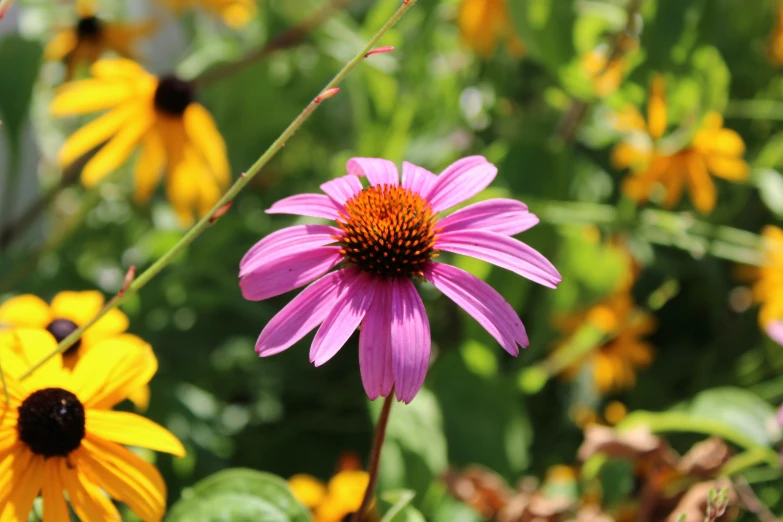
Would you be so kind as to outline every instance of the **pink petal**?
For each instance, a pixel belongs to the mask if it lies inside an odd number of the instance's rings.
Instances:
[[[416,165],[407,162],[403,162],[402,169],[402,186],[408,189],[426,199],[430,191],[437,181],[437,176],[425,169]]]
[[[245,254],[240,263],[240,277],[242,277],[279,257],[305,252],[315,247],[323,246],[335,242],[334,236],[343,236],[342,230],[334,227],[322,225],[299,225],[282,229],[267,236],[257,243]]]
[[[412,281],[406,278],[398,278],[393,281],[391,311],[391,340],[393,367],[396,395],[398,400],[406,403],[410,403],[423,385],[430,359],[431,340],[429,324],[423,303]]]
[[[320,188],[336,203],[341,207],[350,199],[361,192],[362,188],[361,182],[357,176],[349,174],[344,176],[333,179],[321,185]]]
[[[340,252],[341,247],[337,246],[314,247],[308,251],[276,258],[246,275],[240,279],[240,286],[244,299],[258,301],[277,296],[310,283],[337,265],[344,257]]]
[[[767,324],[765,328],[767,335],[773,340],[779,344],[783,345],[783,321],[774,321]]]
[[[347,172],[359,177],[366,176],[372,186],[382,185],[399,186],[399,174],[396,165],[392,162],[384,159],[368,158],[352,158],[347,164]]]
[[[262,357],[270,356],[282,352],[300,340],[313,329],[324,321],[333,307],[345,286],[345,280],[350,281],[353,272],[348,270],[339,270],[326,275],[306,288],[272,318],[260,334],[255,347],[256,352]]]
[[[355,330],[361,323],[368,309],[372,303],[375,287],[373,278],[358,271],[358,275],[346,288],[317,332],[310,350],[310,360],[316,366],[320,366],[330,360],[348,340]]]
[[[509,199],[498,198],[475,203],[457,211],[439,221],[437,227],[441,228],[443,232],[471,229],[479,229],[503,235],[515,235],[531,228],[540,221],[537,217],[529,212],[527,206],[520,202]]]
[[[556,288],[562,278],[556,268],[541,254],[527,245],[515,239],[492,232],[476,230],[462,230],[440,234],[436,239],[435,248],[459,254],[471,256],[491,263],[516,273],[530,280],[551,288]]]
[[[508,302],[487,283],[472,275],[456,267],[441,263],[427,263],[423,270],[424,276],[437,288],[469,314],[495,338],[507,352],[514,356],[519,354],[518,344],[525,348],[530,344],[524,327],[521,320]]]
[[[430,191],[427,197],[434,212],[439,212],[465,201],[479,193],[489,185],[497,174],[497,168],[481,156],[473,156],[459,160],[448,167],[437,177],[437,181]]]
[[[370,399],[374,400],[381,396],[388,396],[394,383],[392,364],[391,321],[392,283],[379,279],[376,283],[375,295],[362,323],[359,340],[359,362],[363,385],[366,393]]]
[[[269,214],[290,214],[335,220],[338,218],[340,208],[328,196],[321,194],[301,194],[285,198],[273,204],[266,212]]]
[[[777,414],[777,419],[778,423],[782,428],[783,426],[783,406],[781,406],[778,411]]]

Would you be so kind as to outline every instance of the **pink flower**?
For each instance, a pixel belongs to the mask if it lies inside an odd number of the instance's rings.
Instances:
[[[396,165],[384,159],[354,158],[347,163],[348,174],[320,185],[325,194],[302,194],[283,199],[272,206],[267,212],[333,219],[338,225],[294,225],[271,234],[253,246],[240,263],[240,287],[247,300],[265,300],[311,283],[266,325],[256,343],[256,351],[262,358],[284,351],[320,325],[310,349],[310,361],[319,367],[333,357],[360,325],[359,360],[364,389],[371,400],[388,395],[394,386],[398,400],[409,403],[421,388],[428,368],[431,343],[429,321],[413,280],[424,277],[480,323],[514,357],[529,343],[524,327],[514,309],[488,284],[459,268],[433,260],[442,251],[471,256],[499,266],[553,289],[562,279],[555,267],[536,250],[511,237],[534,226],[539,221],[522,203],[507,199],[493,199],[473,204],[442,217],[438,214],[477,195],[493,181],[498,169],[479,155],[458,160],[438,176],[410,163],[403,163],[401,184]],[[360,180],[366,176],[370,187],[364,188]]]
[[[777,343],[783,345],[783,320],[779,320],[777,321],[773,321],[768,323],[765,327],[766,332],[769,337]]]

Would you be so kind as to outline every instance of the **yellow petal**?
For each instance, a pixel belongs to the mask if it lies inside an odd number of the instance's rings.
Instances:
[[[25,521],[32,510],[34,500],[38,496],[43,480],[45,461],[42,456],[34,456],[29,459],[20,459],[10,470],[14,486],[4,502],[4,508],[0,517],[0,522],[12,522]]]
[[[96,316],[103,307],[105,300],[102,292],[91,290],[89,291],[63,291],[57,294],[53,299],[51,305],[52,317],[69,319],[81,327]]]
[[[12,491],[15,485],[14,481],[17,477],[12,474],[11,470],[18,466],[26,466],[33,455],[22,442],[18,442],[7,450],[0,452],[0,510],[2,510],[8,496]]]
[[[59,474],[59,466],[58,457],[50,458],[45,461],[45,468],[42,485],[43,515],[43,522],[64,522],[70,520],[68,509],[64,496],[64,486]]]
[[[23,328],[0,332],[0,347],[2,347],[1,361],[4,373],[16,380],[33,365],[42,360],[56,350],[57,344],[53,336],[46,330]],[[62,356],[56,355],[50,359],[25,380],[25,387],[31,390],[39,389],[40,385],[46,386],[47,383],[60,383],[62,375]]]
[[[72,467],[68,463],[68,459],[62,458],[55,458],[58,466],[59,475],[68,494],[70,504],[81,521],[121,521],[121,517],[111,501],[107,498],[93,482],[92,477],[88,477],[79,465]],[[72,454],[74,458],[78,457],[84,452],[82,447]]]
[[[504,9],[503,0],[463,0],[458,15],[457,23],[459,27],[463,41],[477,53],[486,56],[491,55],[495,50],[499,36],[503,33],[504,17]]]
[[[86,79],[71,82],[61,87],[49,106],[51,114],[58,117],[91,113],[106,109],[115,107],[131,99],[141,97],[139,92],[131,82],[120,80]]]
[[[631,105],[626,105],[623,109],[617,112],[612,115],[612,123],[614,128],[620,132],[628,133],[633,131],[646,132],[646,124],[641,114],[635,106]]]
[[[148,385],[143,386],[138,388],[131,392],[128,398],[134,405],[136,409],[136,411],[143,412],[148,409],[151,396],[151,391]]]
[[[744,160],[734,157],[714,155],[704,157],[709,171],[714,175],[730,181],[744,181],[748,179],[749,175],[749,166]]]
[[[66,29],[58,33],[47,45],[44,52],[44,56],[46,60],[57,61],[62,59],[74,49],[77,43],[77,36],[74,30],[70,29]]]
[[[620,169],[631,167],[637,167],[649,162],[651,157],[651,152],[649,148],[639,143],[624,141],[617,144],[613,149],[611,155],[611,160],[612,164],[615,168]]]
[[[90,71],[93,76],[97,78],[123,78],[133,80],[139,82],[144,85],[153,84],[157,84],[157,80],[138,64],[132,60],[124,58],[114,58],[112,59],[104,59],[96,61],[91,67]]]
[[[136,414],[128,412],[92,409],[86,412],[86,431],[92,435],[103,439],[125,445],[151,449],[172,454],[181,457],[185,456],[185,450],[180,441],[170,432],[154,422]]]
[[[29,294],[24,294],[12,298],[0,305],[0,325],[5,325],[19,327],[45,328],[52,319],[47,303],[35,295]]]
[[[230,180],[230,169],[226,152],[226,145],[210,113],[201,105],[197,103],[190,103],[184,114],[184,123],[187,134],[195,149],[201,153],[210,169],[222,187],[227,186]]]
[[[739,134],[730,129],[719,128],[721,129],[703,129],[698,131],[694,136],[693,145],[702,152],[706,154],[715,154],[729,156],[742,156],[745,152],[745,145]]]
[[[157,369],[157,360],[151,355],[151,348],[134,336],[122,335],[112,338],[102,340],[81,356],[73,369],[74,391],[85,406],[92,408],[108,409],[125,399],[135,390],[147,384]]]
[[[62,167],[66,167],[108,140],[127,124],[142,107],[138,103],[123,105],[99,117],[78,130],[66,141],[58,155],[58,162]]]
[[[136,114],[135,118],[129,121],[86,165],[82,173],[82,182],[88,188],[95,185],[123,164],[146,132],[150,129],[154,122],[154,113],[149,107],[141,110]]]
[[[650,136],[654,139],[658,139],[664,134],[667,124],[666,87],[664,76],[659,75],[655,75],[651,83],[650,94],[648,101],[648,127]]]
[[[83,338],[85,344],[91,346],[100,340],[118,335],[126,331],[129,325],[128,317],[120,310],[115,308],[109,311],[84,333]]]
[[[703,161],[699,155],[694,153],[689,153],[685,159],[688,176],[687,176],[691,201],[699,212],[706,213],[711,212],[715,205],[716,201],[716,192],[714,184]]]
[[[309,509],[313,509],[323,501],[326,495],[326,486],[320,481],[314,477],[304,474],[299,474],[291,477],[288,481],[289,488],[297,500],[303,505]]]
[[[333,500],[338,501],[340,505],[347,513],[354,512],[360,507],[366,489],[369,482],[369,476],[367,472],[356,470],[350,471],[343,471],[331,478],[327,486],[329,495]]]
[[[120,445],[93,437],[89,433],[82,442],[82,450],[79,454],[79,464],[86,467],[88,473],[100,487],[109,493],[112,497],[125,503],[141,518],[148,521],[160,521],[165,511],[166,491],[165,483],[157,470],[153,466]]]
[[[240,3],[233,4],[224,9],[222,13],[222,17],[226,24],[234,28],[238,28],[247,24],[253,17],[255,13],[255,6],[249,3],[245,2],[244,5]]]
[[[77,0],[76,5],[76,9],[78,14],[80,18],[84,18],[94,16],[96,11],[95,8],[95,4],[94,0]]]
[[[721,114],[715,111],[707,112],[702,121],[702,128],[707,129],[711,129],[715,130],[723,127],[723,118]]]
[[[187,226],[194,221],[194,213],[202,216],[206,214],[219,199],[221,195],[220,187],[214,177],[206,168],[192,148],[188,147],[185,151],[183,161],[173,167],[167,179],[166,190],[168,198],[184,225]]]
[[[108,47],[124,57],[131,57],[134,53],[134,48],[135,40],[148,34],[154,31],[157,25],[154,22],[150,21],[138,24],[116,24],[118,23],[107,24],[103,31],[103,35]]]
[[[142,204],[147,202],[154,192],[162,177],[166,162],[166,158],[165,151],[162,140],[157,132],[151,132],[146,136],[142,145],[141,153],[136,162],[134,169],[135,197],[137,202]]]

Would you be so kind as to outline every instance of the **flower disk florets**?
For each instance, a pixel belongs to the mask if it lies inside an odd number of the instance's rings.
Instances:
[[[102,33],[103,27],[101,20],[94,16],[87,16],[79,19],[76,26],[76,31],[79,38],[84,39],[97,39],[100,35]]]
[[[156,110],[165,114],[176,117],[182,116],[187,108],[194,100],[195,95],[193,85],[189,82],[178,78],[174,76],[169,75],[160,78],[154,96],[154,105]]]
[[[346,261],[357,266],[364,271],[386,278],[407,277],[421,274],[422,265],[437,254],[433,247],[435,240],[435,216],[428,202],[411,190],[397,186],[377,185],[363,190],[347,202],[338,222],[344,233],[343,237],[339,238]]]
[[[79,447],[85,433],[85,411],[81,402],[72,392],[59,388],[46,388],[37,391],[28,396],[18,408],[18,416],[17,426],[19,438],[33,453],[46,457],[66,456]]]

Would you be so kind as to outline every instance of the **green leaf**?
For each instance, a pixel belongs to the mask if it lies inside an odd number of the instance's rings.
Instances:
[[[425,522],[424,518],[419,511],[410,505],[416,495],[414,491],[408,490],[401,490],[384,493],[381,497],[382,500],[393,505],[387,511],[380,522]]]
[[[167,518],[168,522],[186,521],[191,522],[310,522],[311,518],[307,510],[297,502],[284,480],[274,475],[243,468],[235,468],[219,472],[201,481],[191,488],[184,491],[182,497],[171,509]]]
[[[528,0],[526,1],[513,1],[509,3],[514,22],[519,33],[527,48],[528,53],[531,57],[547,66],[554,73],[574,56],[573,38],[573,28],[575,20],[575,13],[571,6],[555,0]]]
[[[27,116],[33,91],[33,87],[38,75],[42,57],[42,46],[37,42],[28,40],[16,35],[11,35],[0,40],[0,69],[6,77],[5,81],[0,82],[0,119],[13,147],[14,151]]]
[[[692,62],[695,71],[701,85],[701,91],[700,103],[703,111],[716,111],[722,113],[728,105],[730,80],[731,76],[729,69],[717,48],[710,46],[704,46],[699,48],[693,53]]]

